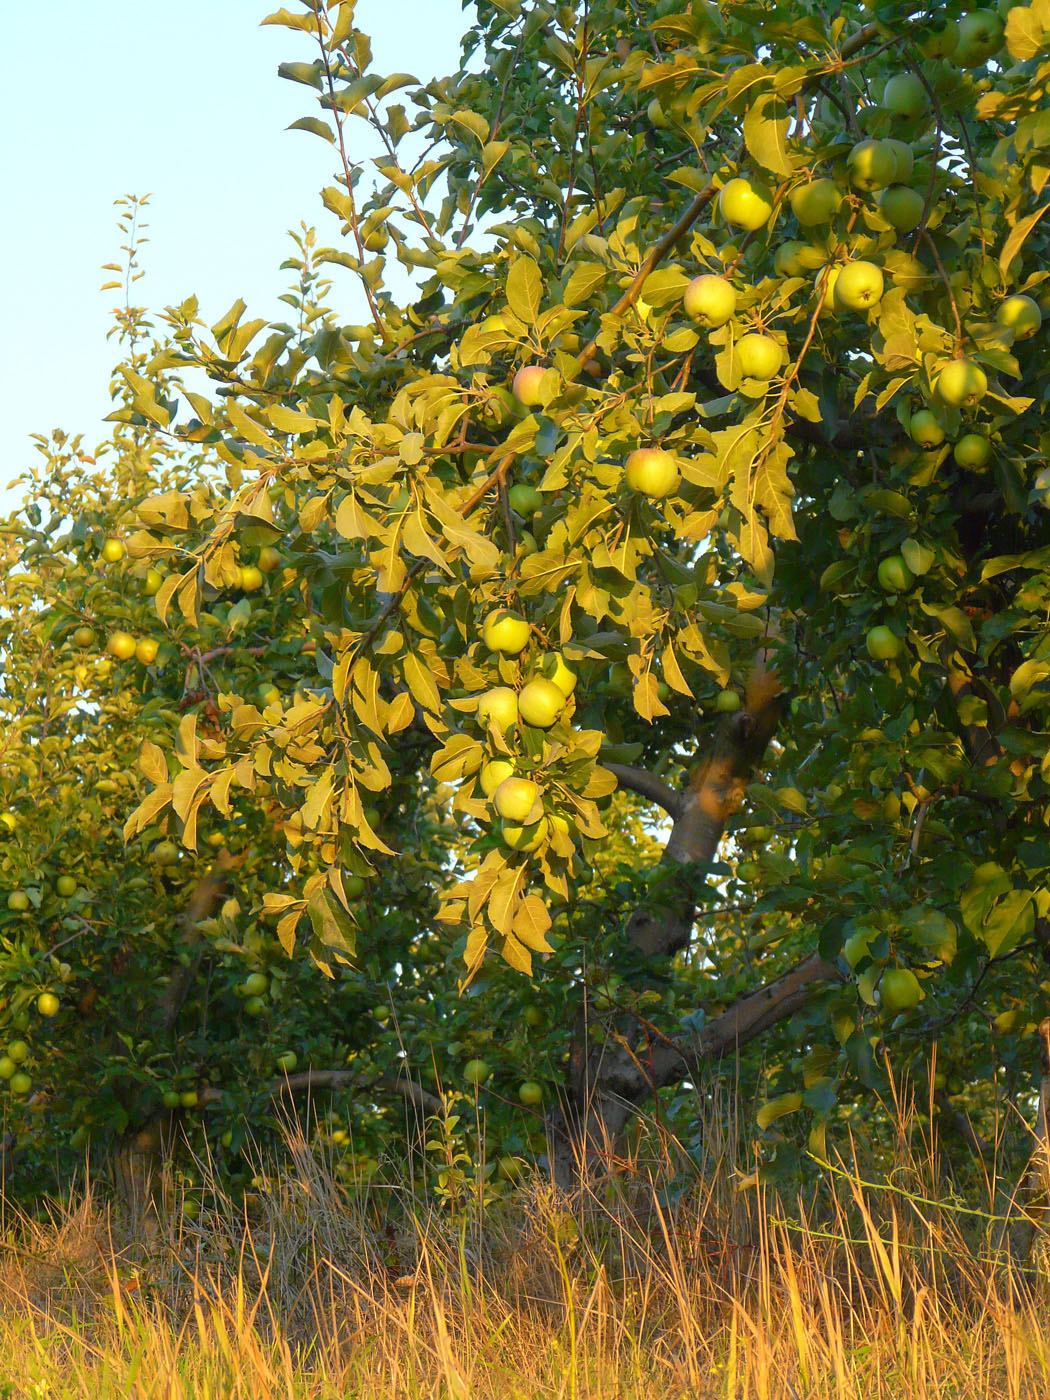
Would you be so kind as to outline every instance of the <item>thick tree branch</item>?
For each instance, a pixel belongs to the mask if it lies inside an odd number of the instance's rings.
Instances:
[[[614,763],[604,763],[602,766],[616,777],[620,788],[631,791],[648,799],[666,811],[676,821],[681,813],[682,798],[658,777],[648,771]]]
[[[287,1094],[293,1095],[316,1090],[332,1090],[348,1087],[356,1088],[364,1092],[379,1088],[397,1094],[428,1114],[442,1113],[445,1105],[440,1098],[408,1078],[389,1076],[376,1079],[366,1079],[358,1071],[330,1069],[309,1069],[270,1080],[263,1087],[264,1095],[276,1100]],[[199,1094],[200,1106],[207,1107],[219,1102],[223,1096],[222,1090],[206,1085]]]

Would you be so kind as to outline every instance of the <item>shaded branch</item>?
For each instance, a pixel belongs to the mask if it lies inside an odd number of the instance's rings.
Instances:
[[[647,798],[668,813],[676,821],[681,813],[682,798],[658,777],[648,771],[614,763],[603,763],[601,766],[616,776],[619,787],[636,793]]]

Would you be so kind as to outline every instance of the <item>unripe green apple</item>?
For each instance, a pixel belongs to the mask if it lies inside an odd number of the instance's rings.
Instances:
[[[921,43],[922,51],[926,57],[935,58],[945,58],[953,54],[957,46],[958,38],[954,24],[949,23],[946,28],[932,32],[923,39]]]
[[[58,877],[56,881],[56,891],[59,896],[63,898],[70,898],[77,891],[77,881],[72,875],[64,874]]]
[[[9,1081],[17,1071],[17,1065],[7,1054],[0,1057],[0,1080]]]
[[[879,564],[877,573],[879,585],[887,592],[903,592],[910,588],[914,582],[915,577],[900,554],[885,557]]]
[[[866,646],[870,656],[877,660],[891,660],[899,656],[902,649],[901,639],[887,626],[881,625],[872,628],[868,633],[866,639]]]
[[[107,648],[112,655],[121,660],[127,660],[134,656],[136,648],[136,639],[128,633],[121,631],[117,631],[111,635],[108,641]]]
[[[629,489],[652,499],[661,499],[673,493],[677,488],[680,481],[680,473],[674,455],[659,448],[641,448],[630,452],[625,463],[625,480]]]
[[[795,187],[789,197],[790,206],[800,226],[811,227],[827,222],[837,213],[842,203],[842,192],[832,179],[824,177]]]
[[[542,1010],[536,1006],[531,1005],[526,1007],[523,1012],[523,1018],[528,1027],[535,1028],[543,1024],[544,1018]]]
[[[77,628],[73,635],[74,644],[80,649],[84,649],[91,646],[94,640],[94,633],[92,629],[85,626]]]
[[[527,1106],[538,1106],[543,1100],[543,1090],[542,1085],[535,1081],[525,1081],[519,1086],[518,1095],[520,1102]]]
[[[751,231],[757,230],[768,222],[773,209],[773,196],[769,188],[759,181],[744,177],[737,177],[726,184],[720,193],[719,206],[722,216],[729,224]]]
[[[921,79],[914,73],[899,73],[890,78],[883,91],[882,106],[895,116],[915,118],[925,114],[929,108],[929,98]]]
[[[264,546],[259,550],[258,561],[258,567],[265,575],[277,570],[282,565],[282,556],[273,546]]]
[[[31,1088],[32,1082],[30,1077],[27,1073],[19,1071],[14,1074],[9,1081],[9,1085],[12,1093],[21,1096],[27,1094]]]
[[[922,220],[925,204],[923,196],[917,191],[905,185],[892,185],[882,192],[878,200],[880,212],[896,231],[909,232],[918,227]]]
[[[779,278],[800,277],[806,269],[800,259],[799,255],[808,245],[796,240],[791,240],[778,246],[773,261],[774,271]]]
[[[724,713],[733,713],[740,709],[741,701],[738,691],[732,689],[724,689],[719,691],[715,699],[714,706],[716,711]]]
[[[962,356],[948,363],[937,376],[935,387],[938,398],[952,407],[972,407],[979,403],[987,389],[987,378],[982,368],[974,361]]]
[[[539,406],[542,400],[542,387],[543,377],[547,371],[543,366],[531,365],[520,368],[515,375],[512,388],[514,396],[521,406],[530,408]]]
[[[529,641],[530,629],[528,622],[516,614],[504,609],[488,614],[483,625],[483,639],[486,646],[493,651],[497,651],[506,656],[517,656],[524,650]]]
[[[486,730],[490,724],[495,724],[500,731],[505,731],[518,720],[518,698],[515,692],[508,687],[495,687],[482,695],[479,701],[477,713],[479,722]]]
[[[963,436],[955,445],[953,453],[954,460],[959,466],[969,469],[979,469],[986,465],[991,456],[991,442],[981,434],[970,433]]]
[[[884,292],[884,280],[882,271],[877,265],[865,260],[854,260],[842,268],[835,285],[835,302],[837,307],[852,310],[864,310],[878,303]]]
[[[482,767],[480,774],[480,785],[485,796],[491,798],[502,783],[507,779],[513,777],[514,771],[512,764],[504,760],[491,760]]]
[[[549,832],[549,824],[546,817],[536,822],[529,824],[515,823],[505,819],[501,819],[501,835],[505,844],[513,850],[527,853],[536,849],[547,839]]]
[[[910,969],[892,968],[884,972],[879,985],[880,1000],[883,1009],[893,1016],[915,1007],[921,998],[921,987],[915,975]]]
[[[149,568],[144,576],[143,585],[144,592],[148,596],[155,596],[159,591],[164,581],[163,576],[157,569]]]
[[[279,1055],[275,1062],[277,1069],[284,1073],[289,1073],[295,1069],[298,1062],[296,1052],[289,1050]]]
[[[153,849],[153,861],[162,868],[168,868],[177,863],[179,852],[175,843],[171,841],[162,841]]]
[[[359,899],[365,893],[366,883],[362,876],[355,874],[343,875],[343,888],[348,900],[353,901]]]
[[[136,659],[143,665],[151,665],[155,660],[159,650],[159,643],[153,638],[143,638],[137,642],[135,650]]]
[[[996,314],[996,321],[1002,328],[1013,331],[1014,340],[1024,340],[1035,334],[1039,330],[1042,320],[1042,311],[1033,298],[1024,294],[1015,294],[1005,299],[998,308]]]
[[[527,823],[531,820],[538,821],[542,812],[540,805],[540,786],[532,780],[513,776],[504,779],[493,795],[493,804],[499,816],[513,823]]]
[[[7,1053],[10,1059],[17,1064],[22,1064],[29,1058],[29,1048],[27,1044],[24,1040],[19,1039],[10,1043],[7,1048]]]
[[[954,56],[959,66],[968,69],[984,66],[989,58],[999,50],[1002,44],[1005,28],[1002,18],[993,10],[977,9],[961,16],[956,22],[957,44]]]
[[[483,1083],[490,1077],[491,1069],[488,1063],[484,1059],[476,1058],[467,1062],[463,1071],[464,1078],[469,1084],[478,1085]]]
[[[865,191],[870,191],[887,187],[898,178],[898,159],[892,147],[885,141],[867,139],[856,144],[850,152],[847,160],[851,181],[855,188]]]
[[[934,414],[929,409],[921,409],[911,416],[909,427],[909,435],[916,444],[926,450],[931,450],[944,442],[945,436],[944,428]]]
[[[522,483],[517,483],[508,490],[508,504],[513,511],[523,518],[528,518],[542,507],[543,499],[538,490],[532,486]]]
[[[49,1018],[55,1016],[58,1012],[60,1008],[59,998],[50,992],[44,992],[39,995],[36,1003],[39,1014]]]
[[[538,676],[526,683],[518,698],[518,712],[525,723],[536,728],[547,729],[553,725],[565,707],[566,697],[558,686],[544,676]]]
[[[821,298],[818,315],[821,319],[833,313],[835,306],[835,289],[843,267],[837,265],[819,269],[814,279],[814,296]]]
[[[246,1014],[250,1016],[255,1017],[263,1015],[267,1009],[267,1003],[264,997],[259,995],[255,995],[246,997],[244,1005]]]
[[[577,683],[577,674],[568,665],[560,652],[552,652],[546,654],[543,658],[539,669],[543,675],[555,685],[567,699],[573,694]]]
[[[29,908],[30,902],[28,895],[24,891],[16,890],[9,893],[7,897],[7,908],[13,912],[24,912]]]
[[[783,351],[779,342],[772,337],[761,333],[750,333],[743,336],[735,346],[737,366],[742,376],[759,380],[769,380],[779,371],[783,360]]]
[[[121,561],[125,556],[126,551],[123,542],[117,539],[111,538],[105,541],[101,553],[104,560],[109,563],[115,563]]]
[[[242,985],[246,996],[263,996],[269,988],[269,977],[263,972],[254,972],[247,977]]]
[[[907,184],[911,179],[914,172],[914,153],[911,145],[897,138],[885,138],[881,144],[886,147],[894,154],[896,165],[891,184]]]
[[[187,1090],[179,1093],[179,1102],[180,1106],[187,1109],[197,1107],[199,1102],[199,1097],[197,1091],[193,1090]]]
[[[733,286],[725,277],[709,274],[704,274],[694,279],[688,284],[683,297],[683,306],[687,316],[708,328],[717,328],[728,322],[736,311],[737,293]]]

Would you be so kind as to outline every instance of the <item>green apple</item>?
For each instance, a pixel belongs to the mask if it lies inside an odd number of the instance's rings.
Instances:
[[[518,697],[518,711],[525,724],[538,728],[548,729],[555,723],[565,707],[566,697],[560,688],[544,676],[538,676],[526,683]]]
[[[898,157],[887,141],[868,139],[855,144],[847,159],[851,181],[855,188],[866,192],[887,187],[898,179]]]
[[[680,475],[676,459],[673,454],[658,448],[641,448],[631,452],[626,459],[624,472],[626,484],[630,490],[653,499],[661,499],[673,493],[679,485]]]
[[[970,69],[983,66],[1001,47],[1006,26],[999,14],[992,10],[978,9],[961,16],[956,23],[957,44],[954,55],[956,62],[963,68]]]
[[[258,567],[263,573],[268,574],[274,572],[283,563],[281,554],[271,546],[264,546],[259,550],[258,559]]]
[[[493,723],[503,733],[519,719],[518,698],[515,692],[508,687],[495,687],[483,694],[479,700],[477,713],[479,722],[486,729]]]
[[[936,393],[941,400],[952,407],[972,407],[979,403],[987,389],[987,378],[982,368],[974,361],[964,356],[949,362],[938,374],[935,385]]]
[[[783,361],[783,351],[779,342],[772,337],[761,333],[750,333],[743,336],[735,345],[737,365],[742,376],[759,380],[770,380],[779,370]]]
[[[683,307],[688,316],[707,328],[717,328],[728,322],[735,313],[737,302],[736,288],[725,278],[717,275],[705,274],[694,279],[688,284],[683,297]]]
[[[508,490],[508,503],[511,509],[522,518],[527,518],[531,516],[542,507],[543,499],[540,493],[535,487],[522,483],[517,483]]]
[[[835,181],[825,177],[794,187],[789,197],[790,206],[799,224],[804,227],[812,227],[829,221],[838,211],[842,203],[842,193]]]
[[[543,1011],[538,1006],[528,1005],[523,1012],[523,1018],[525,1022],[529,1027],[534,1028],[541,1026],[544,1021]]]
[[[480,774],[480,785],[485,796],[491,798],[503,782],[514,776],[514,768],[510,762],[503,760],[491,760],[482,767]]]
[[[1014,340],[1024,340],[1035,334],[1040,329],[1042,318],[1041,309],[1034,299],[1024,294],[1015,294],[1005,299],[997,309],[996,320],[1000,327],[1013,332]]]
[[[835,304],[835,291],[842,269],[841,265],[819,269],[814,279],[814,295],[821,298],[818,316],[822,318],[834,312]]]
[[[8,1044],[7,1051],[7,1056],[17,1064],[23,1064],[29,1057],[29,1048],[27,1044],[24,1040],[16,1040]]]
[[[520,1158],[505,1154],[498,1159],[498,1173],[500,1178],[509,1182],[517,1182],[522,1178],[524,1171],[524,1165]]]
[[[561,653],[557,652],[550,652],[543,657],[540,667],[541,673],[557,687],[567,699],[573,694],[577,683],[577,674],[569,667]]]
[[[125,556],[126,551],[123,542],[113,538],[105,540],[101,553],[104,560],[109,563],[115,563],[121,561]]]
[[[239,567],[237,584],[241,591],[248,593],[256,591],[263,586],[264,576],[261,569],[253,565]]]
[[[30,902],[28,895],[23,891],[17,890],[9,893],[7,897],[7,908],[13,912],[24,912],[29,908]]]
[[[538,821],[542,813],[540,805],[541,790],[539,784],[529,779],[512,776],[504,779],[493,795],[493,804],[498,815],[513,823],[526,823],[530,821]]]
[[[916,444],[926,450],[931,450],[944,442],[945,438],[944,428],[934,414],[929,409],[921,409],[912,415],[909,424],[909,435]]]
[[[116,658],[122,660],[127,660],[134,656],[136,648],[136,638],[123,631],[116,631],[110,637],[107,644],[108,651]]]
[[[922,117],[929,109],[929,98],[921,79],[914,73],[899,73],[890,78],[883,91],[882,106],[895,116],[913,118]]]
[[[733,689],[723,689],[716,695],[714,706],[716,711],[724,713],[732,713],[738,711],[741,706],[741,699],[738,692]]]
[[[58,877],[56,881],[56,893],[62,898],[70,898],[77,891],[77,880],[72,875],[64,874]]]
[[[468,1061],[464,1067],[463,1072],[464,1078],[467,1082],[476,1086],[484,1083],[490,1077],[491,1068],[485,1060],[479,1058],[475,1058]]]
[[[76,629],[73,635],[74,644],[80,649],[84,649],[91,646],[94,641],[94,633],[92,629],[86,626],[81,626]]]
[[[528,853],[535,850],[547,839],[549,832],[549,823],[545,817],[533,823],[527,824],[511,822],[505,819],[501,820],[501,835],[504,842],[511,850]]]
[[[1037,503],[1050,510],[1050,468],[1044,468],[1034,477],[1033,489],[1036,494]]]
[[[180,1106],[187,1109],[197,1107],[199,1102],[199,1096],[196,1090],[187,1090],[179,1093],[179,1102]]]
[[[879,564],[877,573],[880,586],[887,592],[903,592],[908,590],[914,582],[915,577],[900,554],[885,557]]]
[[[951,56],[957,47],[958,39],[955,24],[949,23],[946,28],[933,31],[924,38],[921,43],[922,52],[926,57],[935,58],[945,58]]]
[[[163,868],[169,868],[178,862],[179,852],[177,845],[171,841],[161,841],[152,852],[154,863]]]
[[[17,1071],[17,1064],[7,1054],[0,1057],[0,1080],[9,1081]]]
[[[773,197],[769,187],[759,181],[744,177],[738,177],[729,181],[722,189],[719,200],[720,212],[727,223],[751,231],[757,230],[768,222],[773,208]]]
[[[991,456],[991,444],[988,438],[980,434],[972,433],[962,436],[955,445],[953,452],[954,461],[960,466],[969,469],[979,469],[986,465]]]
[[[530,635],[530,627],[527,621],[516,614],[504,609],[488,614],[483,625],[483,641],[489,649],[510,657],[519,655],[527,646]]]
[[[896,164],[891,184],[907,184],[912,178],[914,171],[914,153],[910,144],[895,138],[885,138],[881,144],[892,152],[895,158]]]
[[[287,1050],[278,1056],[275,1061],[276,1066],[279,1071],[283,1073],[289,1073],[295,1069],[298,1062],[296,1053],[291,1050]]]
[[[519,1086],[518,1095],[520,1102],[527,1106],[537,1106],[543,1101],[543,1086],[535,1081],[525,1081]]]
[[[882,270],[876,265],[868,261],[857,259],[842,268],[835,285],[835,303],[837,307],[857,311],[866,309],[878,303],[884,292],[884,280]]]
[[[742,882],[748,884],[760,883],[762,877],[761,866],[755,861],[748,860],[738,864],[736,872],[737,878]]]
[[[869,630],[866,639],[866,646],[870,656],[877,660],[891,660],[899,656],[902,649],[901,639],[887,626],[879,625]]]
[[[900,232],[909,232],[917,228],[922,221],[925,204],[922,194],[906,185],[896,184],[884,190],[879,197],[878,203],[881,214],[893,228]]]
[[[355,874],[343,875],[343,888],[348,900],[354,901],[360,898],[365,893],[366,883],[362,876]]]
[[[178,1091],[174,1090],[167,1090],[162,1093],[162,1106],[170,1110],[180,1107],[180,1095]]]
[[[921,999],[921,987],[915,975],[910,969],[892,968],[884,972],[879,985],[881,1005],[890,1015],[896,1015],[915,1007]]]
[[[781,278],[796,277],[802,276],[806,269],[800,258],[799,254],[809,246],[797,240],[791,240],[779,245],[774,255],[773,265],[776,275]]]
[[[258,997],[266,993],[269,987],[269,977],[263,972],[254,972],[247,977],[242,985],[245,995],[249,997]]]
[[[37,1009],[40,1015],[49,1018],[54,1016],[58,1013],[60,1006],[59,998],[50,992],[44,992],[39,995],[36,1002]]]
[[[250,1016],[255,1017],[263,1015],[267,1009],[267,1003],[265,997],[258,995],[246,997],[244,1004],[246,1014]]]
[[[514,396],[522,406],[530,408],[539,406],[542,401],[542,390],[543,378],[547,371],[543,366],[529,365],[519,369],[514,377],[512,389]]]
[[[27,1073],[19,1071],[14,1074],[9,1081],[9,1085],[12,1093],[20,1096],[28,1093],[33,1082]]]
[[[152,597],[158,593],[163,584],[164,580],[163,575],[157,570],[152,568],[147,570],[143,580],[143,588],[146,595]]]

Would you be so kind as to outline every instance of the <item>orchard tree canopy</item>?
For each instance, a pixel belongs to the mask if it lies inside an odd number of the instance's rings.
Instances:
[[[46,598],[49,647],[103,623],[117,663],[67,715],[124,726],[127,850],[200,875],[210,831],[225,841],[233,886],[220,915],[187,923],[178,996],[198,1079],[227,1053],[207,1001],[254,957],[303,999],[283,1002],[287,1036],[309,1034],[315,1083],[336,1048],[426,1106],[444,1073],[492,1092],[519,1079],[547,1084],[553,1172],[565,1184],[616,1146],[640,1104],[762,1038],[768,1055],[746,1072],[766,1161],[786,1171],[826,1154],[855,1106],[906,1067],[931,1073],[946,1130],[980,1146],[1005,1093],[1034,1125],[1050,985],[1050,540],[1047,400],[1050,6],[686,4],[478,2],[460,73],[433,83],[376,72],[351,0],[311,0],[269,16],[295,43],[281,76],[303,86],[303,137],[331,144],[330,247],[299,237],[289,323],[267,324],[238,301],[214,323],[193,298],[164,312],[162,333],[129,307],[113,444],[124,474],[87,501],[62,443],[48,446],[47,525],[29,508],[34,569],[19,598]],[[127,595],[137,570],[153,600],[121,615],[112,583],[91,582],[106,535]],[[405,1048],[366,1017],[385,987]],[[138,1067],[142,1095],[124,1126],[139,1122],[160,1079]],[[138,651],[144,607],[155,608],[156,656]],[[356,161],[362,122],[379,137],[380,157]],[[335,307],[358,294],[364,323],[348,324]],[[45,905],[20,957],[42,947]],[[24,755],[46,762],[39,724]],[[316,1029],[337,1003],[346,1023]]]

